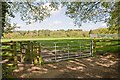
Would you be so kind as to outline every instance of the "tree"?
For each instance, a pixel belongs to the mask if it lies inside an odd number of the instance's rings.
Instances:
[[[66,15],[73,19],[74,19],[74,23],[79,26],[82,26],[80,25],[84,22],[89,22],[91,21],[96,23],[96,22],[100,21],[107,22],[107,23],[111,30],[119,30],[120,28],[120,13],[119,15],[120,9],[120,1],[118,2],[102,2],[96,1],[98,2],[75,2],[71,3],[69,2],[65,2],[64,4],[67,8]]]
[[[24,31],[19,31],[20,35],[22,35],[22,37],[27,33]]]
[[[93,33],[93,31],[91,29],[89,32],[89,38],[91,33],[92,35]]]
[[[2,8],[0,8],[2,12],[2,25],[1,29],[3,34],[5,31],[6,30],[4,30],[6,26],[11,25],[10,22],[10,18],[13,17],[13,18],[15,17],[14,14],[18,12],[19,12],[22,20],[26,22],[26,24],[30,24],[30,23],[38,21],[40,22],[44,20],[45,18],[50,16],[52,10],[53,11],[58,9],[58,3],[54,2],[49,3],[47,4],[44,2],[38,2],[32,1],[34,2],[29,2],[29,0],[25,1],[27,2],[6,2],[8,1],[4,2],[0,2]]]
[[[108,28],[112,31],[110,32],[115,31],[119,32],[120,30],[120,1],[116,3],[115,4],[114,9],[111,13],[111,18],[110,16],[109,22],[108,22],[110,27]]]
[[[89,32],[89,34],[92,34],[93,33],[91,29]]]
[[[21,18],[24,22],[25,20],[27,24],[29,24],[33,22],[39,21],[40,22],[44,20],[45,18],[50,16],[52,10],[53,11],[58,9],[58,4],[55,2],[48,3],[42,2],[34,2],[36,1],[31,2],[25,1],[27,2],[15,2],[10,4],[13,12],[19,12],[21,16]]]
[[[73,19],[74,19],[74,23],[79,26],[84,22],[88,22],[92,21],[94,22],[103,21],[108,23],[111,27],[111,29],[118,29],[120,28],[119,23],[120,22],[118,22],[120,18],[119,14],[120,8],[119,9],[120,5],[119,6],[120,2],[120,1],[118,2],[102,2],[98,1],[94,2],[59,2],[61,1],[57,2],[51,2],[47,3],[43,2],[35,2],[37,1],[29,2],[28,0],[25,2],[2,2],[2,10],[3,18],[2,20],[3,26],[2,28],[4,32],[5,23],[6,24],[7,22],[5,20],[7,13],[8,15],[9,16],[14,17],[13,13],[19,12],[21,16],[21,19],[27,23],[28,24],[32,23],[33,22],[39,21],[40,22],[44,20],[45,18],[50,16],[51,12],[51,11],[56,10],[57,10],[60,4],[61,4],[67,8],[66,15]]]
[[[2,26],[0,30],[2,30],[0,32],[4,33],[6,31],[4,30],[11,31],[11,29],[14,29],[14,27],[12,27],[9,21],[10,21],[8,17],[9,16],[10,17],[14,17],[14,16],[10,10],[9,11],[10,5],[7,4],[7,2],[0,2],[0,7],[1,15],[0,13],[1,20],[0,20],[2,24]],[[5,27],[6,27],[6,28],[5,29]],[[10,28],[10,29],[9,30],[9,28]]]
[[[13,25],[11,24],[7,24],[5,28],[4,26],[4,29],[5,33],[9,33],[13,32],[16,28],[20,28],[21,27],[17,26],[18,25],[14,23]]]

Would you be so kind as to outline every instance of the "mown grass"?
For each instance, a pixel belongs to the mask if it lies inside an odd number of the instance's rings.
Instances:
[[[79,38],[39,38],[41,39],[37,38],[39,39],[14,39],[6,40],[8,39],[3,39],[2,42],[11,41],[11,40],[14,41],[35,41],[41,43],[41,46],[47,47],[48,50],[54,50],[55,48],[54,49],[55,44],[57,46],[59,46],[55,49],[67,52],[68,48],[69,45],[69,49],[72,53],[73,50],[73,52],[83,50],[88,50],[89,49],[90,51],[90,45],[91,39],[89,38],[83,38],[85,39]],[[109,52],[118,53],[119,51],[119,49],[120,47],[116,45],[117,46],[109,46],[101,48],[96,48],[96,51],[104,53]],[[118,41],[114,41],[110,42],[98,42],[97,41],[96,46],[102,46],[109,45],[118,44]],[[99,40],[101,39],[97,39],[95,40]],[[108,39],[111,40],[113,39]],[[103,38],[102,40],[104,40]]]
[[[57,40],[70,39],[91,39],[87,37],[75,38],[71,38],[73,37],[69,38],[30,38],[26,39],[28,38],[18,39],[1,39],[1,42],[5,42],[14,41],[29,41],[27,40],[31,41],[42,40]]]

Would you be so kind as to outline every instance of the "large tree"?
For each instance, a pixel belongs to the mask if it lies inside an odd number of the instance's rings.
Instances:
[[[118,22],[120,18],[119,14],[120,10],[120,1],[118,2],[87,2],[47,2],[49,3],[43,2],[36,2],[35,0],[32,2],[27,2],[29,1],[23,2],[2,2],[2,14],[3,18],[2,21],[3,25],[2,28],[3,32],[5,31],[5,27],[9,24],[8,20],[8,16],[13,17],[16,12],[19,12],[22,20],[29,24],[33,22],[39,21],[40,22],[44,20],[45,18],[50,16],[52,11],[55,10],[57,10],[61,3],[64,7],[66,7],[67,8],[66,13],[66,15],[73,19],[76,25],[81,26],[82,23],[85,22],[93,21],[94,22],[103,21],[109,24],[111,30],[114,29],[120,29],[119,22]]]
[[[120,9],[120,1],[118,2],[101,2],[97,1],[99,2],[71,2],[73,3],[69,2],[63,4],[67,7],[66,15],[70,16],[69,17],[74,19],[75,24],[79,25],[77,26],[82,26],[80,25],[84,22],[88,22],[92,21],[93,22],[97,22],[101,21],[106,22],[111,30],[113,29],[116,30],[120,29],[120,13],[119,15]]]
[[[32,23],[33,22],[39,21],[40,22],[44,20],[45,18],[50,16],[51,11],[57,10],[58,8],[58,3],[54,2],[49,3],[41,2],[31,2],[25,1],[27,2],[0,2],[2,5],[2,9],[1,7],[2,13],[2,33],[15,29],[15,24],[13,27],[10,23],[11,16],[13,18],[15,17],[15,13],[20,13],[21,19],[27,23],[28,24]],[[7,29],[9,30],[6,30]]]
[[[114,8],[115,9],[111,11],[110,16],[108,23],[109,25],[109,29],[112,31],[116,31],[117,29],[119,33],[120,29],[120,1],[116,3],[115,2]]]

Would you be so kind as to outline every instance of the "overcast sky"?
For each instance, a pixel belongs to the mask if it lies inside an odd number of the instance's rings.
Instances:
[[[17,13],[15,18],[11,19],[11,23],[17,23],[18,26],[20,26],[20,28],[15,30],[38,30],[45,29],[54,30],[65,29],[63,30],[72,29],[80,29],[88,31],[92,29],[92,30],[95,29],[99,28],[103,28],[107,27],[105,23],[99,22],[95,24],[96,23],[83,23],[81,27],[75,26],[74,25],[73,20],[67,16],[66,17],[65,12],[66,8],[61,8],[57,11],[52,12],[52,15],[44,20],[44,21],[40,23],[38,22],[27,25],[26,24],[25,22],[20,19],[20,17],[19,13]]]

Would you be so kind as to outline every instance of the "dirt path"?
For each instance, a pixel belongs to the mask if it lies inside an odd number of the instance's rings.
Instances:
[[[73,60],[66,61],[62,61],[58,63],[46,64],[45,64],[42,66],[36,66],[28,64],[27,65],[19,64],[19,69],[14,71],[13,75],[17,77],[28,78],[118,78],[120,77],[119,72],[119,68],[118,70],[119,63],[118,63],[120,60],[116,55],[110,54],[108,54],[103,56],[99,55],[98,54],[97,58],[90,57],[90,58],[77,59]]]

